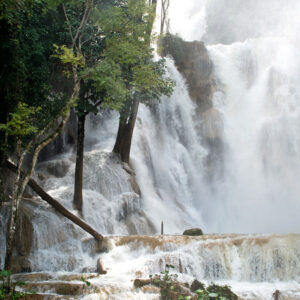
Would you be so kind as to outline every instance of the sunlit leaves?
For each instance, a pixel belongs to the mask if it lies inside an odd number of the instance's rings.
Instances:
[[[16,111],[12,113],[10,113],[10,120],[5,124],[0,124],[0,130],[1,130],[5,131],[8,136],[15,136],[20,137],[28,135],[37,131],[36,127],[32,125],[34,117],[34,115],[41,109],[38,107],[30,107],[26,104],[19,101]]]
[[[124,81],[122,77],[122,72],[120,66],[112,60],[108,59],[101,60],[94,68],[87,69],[80,74],[84,80],[92,80],[97,92],[102,94],[104,102],[102,106],[108,106],[112,109],[120,110],[124,101],[125,101],[128,92]]]
[[[78,53],[76,54],[74,54],[73,49],[69,48],[65,45],[57,46],[59,45],[54,44],[54,53],[52,56],[60,59],[63,64],[68,64],[75,65],[79,66],[84,67],[84,60],[83,56]]]

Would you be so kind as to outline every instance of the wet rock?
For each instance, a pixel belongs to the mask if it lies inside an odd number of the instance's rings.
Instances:
[[[98,274],[94,274],[97,272],[93,273],[87,273],[83,275],[84,274],[78,274],[74,273],[68,274],[59,275],[56,279],[62,281],[81,281],[82,277],[86,280],[88,280],[94,278],[98,276]]]
[[[40,174],[42,172],[60,178],[64,177],[68,171],[70,167],[71,163],[69,160],[53,160],[45,162],[39,164],[37,168]]]
[[[200,289],[201,290],[205,290],[205,285],[196,279],[192,282],[191,287],[192,288],[190,288],[192,292],[196,292],[195,291]]]
[[[178,69],[187,81],[190,96],[197,104],[199,112],[203,112],[209,109],[213,106],[212,99],[214,88],[213,68],[213,64],[209,57],[208,52],[203,42],[198,41],[188,42],[181,39],[180,37],[169,34],[159,41],[160,50],[163,57],[169,55],[170,55],[174,58],[175,64]]]
[[[135,287],[139,288],[144,286],[147,285],[152,285],[153,283],[153,279],[135,279],[134,282],[134,287]]]
[[[152,285],[147,285],[142,287],[141,286],[141,290],[145,293],[158,294],[160,293],[160,288],[156,286]]]
[[[104,268],[102,262],[100,258],[97,260],[97,273],[102,274],[106,274],[107,272]]]
[[[238,299],[237,295],[233,293],[229,287],[225,285],[226,286],[221,286],[213,284],[211,284],[206,290],[211,293],[215,293],[222,296],[223,297],[229,300],[238,300]]]
[[[28,273],[30,273],[32,270],[31,263],[29,259],[25,258],[22,263],[21,268],[21,272]]]
[[[193,229],[188,229],[183,232],[183,235],[192,236],[199,236],[203,235],[203,233],[201,229],[199,228],[191,228]]]
[[[71,113],[69,118],[64,128],[62,133],[49,144],[44,148],[42,150],[39,156],[39,161],[46,161],[59,154],[65,153],[65,152],[76,144],[77,136],[77,117],[74,111],[75,110],[71,110]],[[65,80],[59,80],[62,84]],[[66,84],[63,84],[65,89]]]
[[[47,179],[47,177],[41,173],[37,173],[38,179],[41,181],[43,181]]]
[[[138,184],[137,183],[135,175],[131,175],[130,180],[130,184],[134,192],[140,196],[141,196],[141,191]]]
[[[97,268],[95,267],[84,267],[81,272],[84,273],[96,273],[97,272]]]
[[[32,221],[34,217],[34,208],[36,207],[36,203],[35,202],[30,200],[31,199],[22,199],[20,206],[19,218],[18,219],[17,226],[16,247],[18,254],[22,256],[26,256],[30,254],[33,240],[34,229],[33,226]]]
[[[126,220],[129,217],[136,213],[140,210],[140,198],[136,193],[132,193],[128,192],[130,193],[123,193],[121,196],[120,202],[121,202],[120,210],[117,217],[118,221]]]
[[[53,279],[53,275],[49,273],[31,273],[29,274],[16,274],[12,275],[12,279],[15,281],[19,281],[22,280],[28,282],[34,282],[47,281]]]
[[[84,283],[63,282],[52,282],[48,281],[46,282],[41,283],[39,282],[35,282],[27,283],[24,287],[27,291],[32,290],[39,292],[46,292],[51,290],[60,295],[81,295],[85,286]]]

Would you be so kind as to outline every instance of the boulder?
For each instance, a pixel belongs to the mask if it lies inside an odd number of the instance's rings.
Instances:
[[[84,273],[96,273],[97,272],[97,268],[95,267],[84,267],[81,272]]]
[[[64,177],[68,171],[70,167],[71,163],[69,160],[53,160],[45,162],[39,164],[37,168],[37,169],[39,172],[39,178],[41,178],[41,174],[44,178],[45,177],[45,173],[60,178]]]
[[[196,279],[192,282],[192,283],[190,288],[192,292],[194,292],[198,290],[205,290],[205,285]]]
[[[188,229],[183,232],[183,235],[192,236],[199,236],[203,235],[203,233],[201,229],[199,228],[191,228],[193,229]]]
[[[106,274],[107,272],[104,268],[102,262],[100,258],[97,260],[97,273],[102,274]]]

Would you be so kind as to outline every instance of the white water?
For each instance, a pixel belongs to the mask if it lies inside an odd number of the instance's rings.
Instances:
[[[205,232],[264,233],[282,233],[299,232],[300,187],[298,180],[300,173],[300,141],[299,137],[300,121],[300,89],[299,22],[300,2],[296,0],[233,1],[213,0],[191,0],[183,5],[181,0],[171,0],[171,29],[189,40],[202,39],[206,42],[210,57],[213,62],[216,85],[214,96],[214,106],[221,114],[224,126],[223,131],[224,152],[223,159],[215,163],[214,170],[224,170],[219,174],[215,174],[214,180],[207,181],[205,159],[209,154],[197,130],[202,121],[201,116],[195,116],[195,105],[189,96],[184,80],[175,67],[171,59],[167,60],[169,72],[177,84],[174,95],[149,109],[141,105],[134,134],[132,153],[132,162],[142,194],[141,198],[134,194],[129,182],[129,175],[124,171],[116,158],[110,155],[117,129],[117,115],[108,116],[89,123],[85,160],[84,203],[83,213],[86,220],[103,234],[126,234],[130,233],[147,234],[159,231],[160,221],[164,221],[165,233],[180,233],[188,226],[200,226]],[[256,299],[269,299],[276,288],[292,294],[289,299],[300,299],[299,275],[299,236],[266,237],[266,242],[261,244],[249,236],[229,237],[216,241],[213,237],[208,240],[176,245],[176,238],[165,246],[156,248],[146,247],[143,243],[116,247],[112,245],[109,253],[101,257],[109,271],[104,283],[116,286],[116,282],[125,282],[119,299],[147,299],[133,293],[130,280],[138,276],[135,271],[140,270],[143,276],[161,271],[166,262],[172,262],[179,270],[179,257],[187,280],[193,276],[206,281],[214,280],[231,284],[235,291],[250,298],[251,291],[255,290]],[[84,266],[95,266],[97,255],[90,255],[92,247],[85,234],[44,206],[35,209],[35,251],[31,256],[33,270],[67,270],[80,272]],[[71,167],[64,178],[57,178],[42,170],[42,174],[50,176],[43,184],[47,191],[71,209],[74,169],[74,156],[63,157]]]
[[[197,216],[204,216],[204,225],[200,217],[198,224],[210,232],[299,232],[300,187],[298,180],[300,173],[300,141],[299,137],[300,119],[300,58],[299,54],[300,2],[292,0],[241,1],[205,0],[189,1],[183,5],[182,1],[176,0],[171,2],[171,30],[189,40],[204,40],[207,44],[210,57],[214,65],[214,74],[217,84],[214,95],[214,107],[221,113],[224,126],[223,141],[225,145],[223,171],[215,182],[203,182],[204,168],[195,159],[193,150],[188,151],[196,171],[196,180],[188,181],[188,188],[182,182],[182,178],[176,181],[176,186],[171,197],[180,198],[183,203],[197,202],[200,206]],[[149,143],[150,152],[159,151],[159,158],[164,157],[164,168],[179,170],[184,164],[170,149],[175,149],[181,137],[177,134],[176,138],[161,145],[158,149]],[[201,138],[193,139],[192,147],[202,157],[206,154],[200,151]],[[181,94],[179,103],[182,111],[186,109],[187,100]],[[185,126],[189,120],[175,118],[175,126]],[[182,190],[185,194],[187,188],[189,192],[196,190],[196,194],[190,198],[181,196]],[[163,127],[159,126],[160,135],[167,136],[169,131],[161,132]],[[189,179],[193,177],[194,169],[189,167]],[[166,176],[165,181],[172,182],[172,176]],[[185,130],[182,136],[189,135]],[[184,141],[183,146],[189,145]],[[197,122],[201,123],[201,117]]]

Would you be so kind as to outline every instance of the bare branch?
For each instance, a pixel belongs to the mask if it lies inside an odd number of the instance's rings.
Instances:
[[[83,33],[82,30],[85,26],[89,16],[89,11],[91,8],[92,3],[88,3],[91,1],[89,0],[87,0],[85,3],[85,8],[83,16],[81,20],[81,22],[78,28],[77,29],[74,39],[75,44],[76,43],[77,38]]]
[[[72,44],[74,48],[75,42],[75,40],[72,33],[72,29],[70,24],[68,16],[66,12],[65,6],[66,5],[62,4],[64,15],[67,22],[69,33],[72,40]]]

